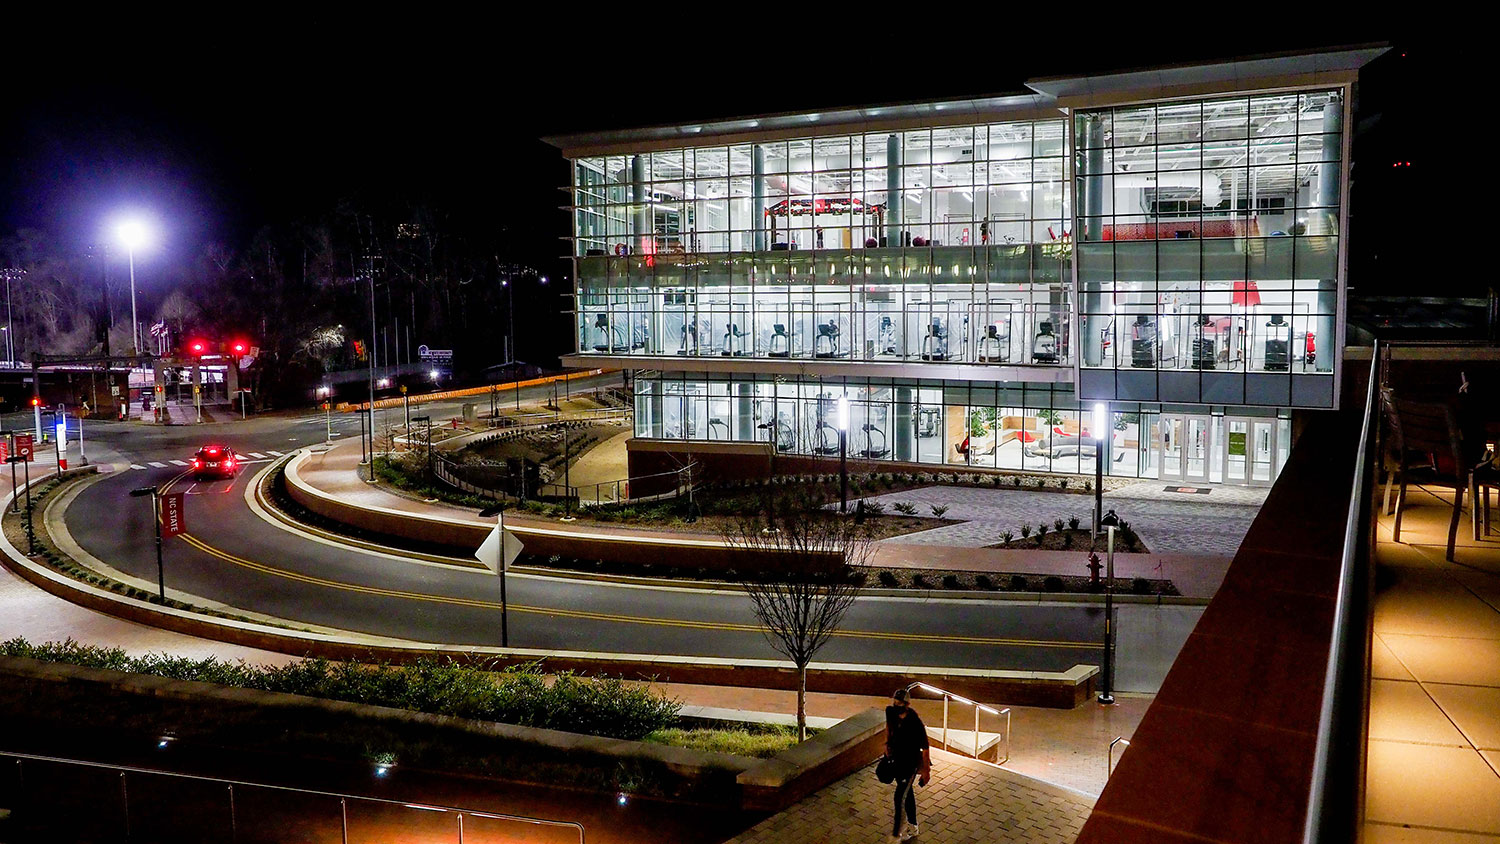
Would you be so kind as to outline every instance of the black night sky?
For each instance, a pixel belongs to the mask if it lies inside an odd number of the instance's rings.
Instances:
[[[109,218],[121,208],[143,208],[157,216],[167,239],[142,265],[142,278],[215,242],[237,248],[262,227],[322,214],[343,198],[431,202],[477,229],[503,230],[512,259],[563,277],[567,215],[559,210],[568,168],[541,135],[772,112],[1010,92],[1032,77],[1376,42],[1395,48],[1364,71],[1359,101],[1350,285],[1401,292],[1414,258],[1400,254],[1402,240],[1458,224],[1458,211],[1433,217],[1432,204],[1456,185],[1433,177],[1446,168],[1421,134],[1458,115],[1448,103],[1477,53],[1385,22],[1302,27],[1283,19],[1279,31],[1233,39],[1220,27],[1195,38],[1114,35],[1068,49],[1015,51],[996,41],[981,58],[914,36],[890,75],[873,60],[890,49],[859,38],[868,48],[819,48],[819,38],[795,39],[793,48],[726,47],[688,33],[632,39],[628,20],[595,32],[559,21],[500,31],[459,20],[367,30],[328,19],[243,27],[228,21],[199,34],[168,38],[105,28],[68,36],[70,61],[12,64],[16,80],[0,108],[0,236],[35,227],[80,250],[99,239]],[[566,344],[554,320],[518,320],[522,357],[550,365]],[[1483,284],[1470,278],[1432,278],[1426,265],[1423,289],[1467,294]],[[1413,167],[1393,170],[1390,162],[1408,159]]]

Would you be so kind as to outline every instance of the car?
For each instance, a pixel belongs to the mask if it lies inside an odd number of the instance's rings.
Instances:
[[[241,461],[232,448],[226,445],[210,444],[202,447],[196,452],[191,464],[191,471],[194,477],[199,479],[216,477],[221,478],[231,478],[235,477]]]

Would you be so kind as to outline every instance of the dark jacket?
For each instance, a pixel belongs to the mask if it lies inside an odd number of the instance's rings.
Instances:
[[[923,752],[929,745],[925,726],[917,713],[910,709],[903,719],[900,715],[900,707],[888,706],[886,710],[889,750],[899,775],[904,779],[921,766]]]

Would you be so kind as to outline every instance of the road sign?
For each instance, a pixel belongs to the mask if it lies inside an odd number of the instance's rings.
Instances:
[[[503,570],[508,570],[523,549],[523,543],[515,536],[497,525],[473,555],[488,568],[497,575],[501,573],[500,550],[503,534],[504,554]]]
[[[161,496],[161,525],[163,537],[171,537],[185,533],[186,529],[184,511],[185,493],[170,493]]]
[[[16,455],[27,462],[32,461],[34,448],[33,445],[33,435],[29,434],[17,434],[15,438],[15,443]]]

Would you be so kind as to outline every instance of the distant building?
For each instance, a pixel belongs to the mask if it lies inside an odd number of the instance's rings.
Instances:
[[[1292,412],[1335,407],[1341,381],[1351,93],[1359,71],[1381,49],[1351,49],[1092,76],[1032,80],[1025,94],[764,117],[550,138],[571,161],[578,349],[570,364],[634,369],[637,435],[630,445],[633,477],[676,465],[690,455],[725,472],[754,471],[772,447],[788,472],[838,454],[837,401],[847,397],[849,457],[926,468],[1094,473],[1091,409],[1106,402],[1111,422],[1106,473],[1187,482],[1265,485],[1273,481],[1289,450]]]

